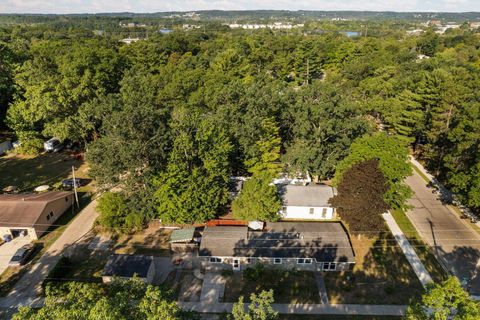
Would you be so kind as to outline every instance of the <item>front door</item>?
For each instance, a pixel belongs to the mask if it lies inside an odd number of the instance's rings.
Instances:
[[[233,270],[235,271],[239,271],[240,269],[240,260],[238,259],[233,259]]]

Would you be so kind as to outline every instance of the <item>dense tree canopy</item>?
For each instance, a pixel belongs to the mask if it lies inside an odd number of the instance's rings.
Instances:
[[[100,284],[90,283],[68,282],[59,286],[48,286],[46,292],[45,305],[39,309],[28,307],[21,307],[18,313],[13,316],[13,320],[73,319],[84,320],[105,319],[118,320],[163,319],[167,320],[192,319],[189,315],[181,311],[176,302],[172,301],[168,293],[161,291],[158,287],[148,286],[138,279],[134,279],[130,281],[118,281],[107,287]]]
[[[373,159],[378,160],[378,166],[388,182],[388,190],[384,193],[384,198],[387,204],[393,208],[402,206],[411,194],[410,188],[404,184],[404,179],[411,174],[411,168],[408,162],[408,152],[405,144],[395,136],[390,136],[382,132],[378,133],[364,136],[358,139],[352,144],[350,154],[341,161],[336,169],[336,176],[335,178],[337,182],[342,181],[348,169],[352,167],[354,164]]]
[[[8,105],[5,122],[22,143],[21,152],[37,152],[44,141],[54,136],[77,143],[85,152],[91,168],[90,173],[102,189],[121,186],[127,209],[143,222],[155,217],[180,222],[202,221],[224,212],[228,204],[226,198],[226,182],[229,175],[248,176],[267,171],[272,175],[282,170],[294,175],[308,173],[321,179],[338,178],[355,163],[376,158],[389,186],[384,199],[390,207],[402,206],[409,193],[402,181],[409,172],[406,162],[407,146],[443,182],[474,210],[480,210],[480,130],[480,98],[478,92],[480,77],[480,52],[477,33],[467,28],[454,29],[440,35],[429,29],[419,36],[406,36],[403,28],[416,26],[410,23],[365,21],[332,22],[310,21],[302,28],[287,31],[275,30],[231,30],[216,23],[206,24],[203,30],[175,31],[165,35],[154,32],[154,18],[146,18],[147,27],[131,29],[141,38],[149,31],[149,38],[128,45],[118,42],[131,31],[119,27],[120,17],[102,19],[68,18],[61,22],[25,16],[28,21],[46,20],[47,24],[11,25],[0,30],[0,118]],[[340,33],[346,27],[368,29],[368,35],[350,38]],[[262,194],[270,194],[267,187]]]
[[[471,298],[469,294],[463,289],[458,279],[452,276],[443,282],[432,285],[422,297],[420,301],[414,301],[407,310],[406,320],[445,320],[449,319],[458,320],[471,320],[480,318],[480,304]]]

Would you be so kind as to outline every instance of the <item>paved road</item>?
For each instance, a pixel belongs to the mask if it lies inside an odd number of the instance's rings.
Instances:
[[[38,296],[41,291],[41,284],[48,274],[56,264],[60,258],[62,254],[68,255],[74,244],[84,237],[91,229],[98,214],[96,210],[96,200],[94,200],[82,210],[68,226],[62,234],[48,249],[45,253],[31,269],[31,270],[22,277],[17,283],[7,297],[0,299],[0,308],[15,308],[19,306],[26,305],[34,306],[43,304],[43,299]]]
[[[407,306],[403,305],[359,305],[337,304],[272,304],[272,307],[281,314],[309,314],[313,315],[318,314],[347,315],[369,315],[392,316],[404,316]],[[232,310],[233,303],[229,303],[195,302],[177,302],[182,309],[204,313],[216,313],[231,312]],[[244,305],[248,308],[248,303]]]
[[[390,213],[386,213],[382,215],[386,222],[389,228],[407,259],[422,285],[426,288],[428,284],[433,281],[430,275],[416,253],[414,249],[411,245],[402,231],[393,217]]]
[[[480,277],[476,277],[477,264],[480,257],[480,235],[473,230],[467,223],[463,221],[438,199],[438,195],[428,188],[427,184],[419,174],[414,171],[414,174],[406,179],[406,183],[412,188],[416,195],[409,200],[409,204],[414,207],[406,213],[424,240],[432,247],[434,252],[439,259],[446,267],[451,272],[461,280],[468,279],[470,287],[470,293],[474,295],[480,295]]]

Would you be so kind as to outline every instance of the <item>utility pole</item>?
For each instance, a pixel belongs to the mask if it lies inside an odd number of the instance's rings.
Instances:
[[[72,164],[72,169],[73,183],[75,199],[77,204],[78,209],[79,207],[79,202],[78,198],[76,182],[74,170],[75,169],[73,165]]]

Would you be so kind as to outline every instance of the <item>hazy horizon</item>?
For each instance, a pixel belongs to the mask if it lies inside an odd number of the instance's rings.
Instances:
[[[196,0],[192,1],[182,0],[163,1],[131,0],[53,0],[49,1],[35,0],[0,0],[0,13],[33,14],[84,14],[107,13],[121,13],[125,12],[138,13],[150,13],[180,11],[186,12],[191,11],[217,10],[230,11],[266,10],[313,11],[388,11],[401,13],[406,12],[432,12],[445,13],[480,12],[480,0],[428,0],[424,1],[418,0],[372,0],[367,2],[354,0],[300,0],[296,1],[276,0]]]

